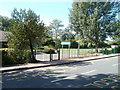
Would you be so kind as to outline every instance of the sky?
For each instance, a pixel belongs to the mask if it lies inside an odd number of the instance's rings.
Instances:
[[[26,9],[28,10],[29,8],[34,11],[38,16],[39,14],[42,21],[43,19],[43,22],[47,25],[51,24],[49,23],[52,22],[53,19],[57,19],[62,21],[62,24],[64,24],[64,28],[67,27],[67,26],[69,22],[69,13],[70,15],[69,9],[72,8],[72,4],[73,0],[0,0],[0,15],[10,17],[11,15],[11,10],[12,12],[14,8],[17,8],[18,10],[22,8],[22,9]],[[120,16],[119,14],[118,16]]]
[[[64,24],[66,28],[67,24],[68,26],[69,20],[69,12],[70,14],[69,10],[72,6],[72,0],[0,0],[0,15],[9,17],[10,19],[11,15],[11,10],[12,12],[14,8],[17,8],[18,10],[22,8],[22,9],[26,9],[28,10],[29,8],[34,11],[38,16],[39,14],[42,21],[43,19],[43,22],[47,25],[49,25],[50,21],[51,23],[53,19],[57,19],[62,21],[62,24]]]

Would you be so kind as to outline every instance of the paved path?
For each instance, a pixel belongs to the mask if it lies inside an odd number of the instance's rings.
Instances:
[[[110,54],[112,55],[107,55],[97,56],[82,58],[78,58],[74,59],[76,58],[70,59],[68,59],[56,60],[49,62],[51,61],[44,61],[37,63],[30,63],[26,64],[22,65],[24,64],[20,65],[12,66],[4,67],[0,68],[0,71],[4,72],[16,70],[27,69],[36,68],[45,67],[59,65],[63,64],[67,64],[77,62],[86,61],[95,60],[103,58],[107,58],[116,56],[120,55],[120,54]]]
[[[59,65],[60,66],[54,66],[41,68],[37,68],[24,70],[15,71],[7,72],[3,73],[3,78],[2,85],[3,83],[3,88],[92,88],[90,87],[99,88],[116,88],[117,86],[120,82],[120,74],[118,71],[118,67],[120,64],[119,60],[120,56],[116,56],[116,57],[107,58],[89,61],[75,62],[75,63]]]

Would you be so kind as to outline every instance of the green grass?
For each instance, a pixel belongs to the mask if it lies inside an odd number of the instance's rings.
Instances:
[[[79,49],[81,52],[84,51],[95,51],[95,49]],[[78,49],[70,49],[71,52],[76,52]],[[68,49],[63,49],[63,51],[69,52],[68,51],[70,50]],[[62,50],[61,48],[60,51],[62,51]]]

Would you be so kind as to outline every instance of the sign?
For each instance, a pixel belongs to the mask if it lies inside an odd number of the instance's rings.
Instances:
[[[72,43],[69,41],[61,41],[61,45],[70,45]]]
[[[64,45],[68,45],[69,51],[69,58],[70,56],[70,46],[71,42],[69,41],[61,41],[62,49],[62,59],[63,57],[63,47]]]

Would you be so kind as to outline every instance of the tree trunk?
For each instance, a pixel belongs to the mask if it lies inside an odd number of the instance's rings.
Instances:
[[[37,61],[34,56],[33,48],[31,39],[29,39],[30,47],[31,52],[32,62],[37,62]]]
[[[95,51],[96,49],[96,53],[98,53],[98,43],[95,44],[96,47]]]

